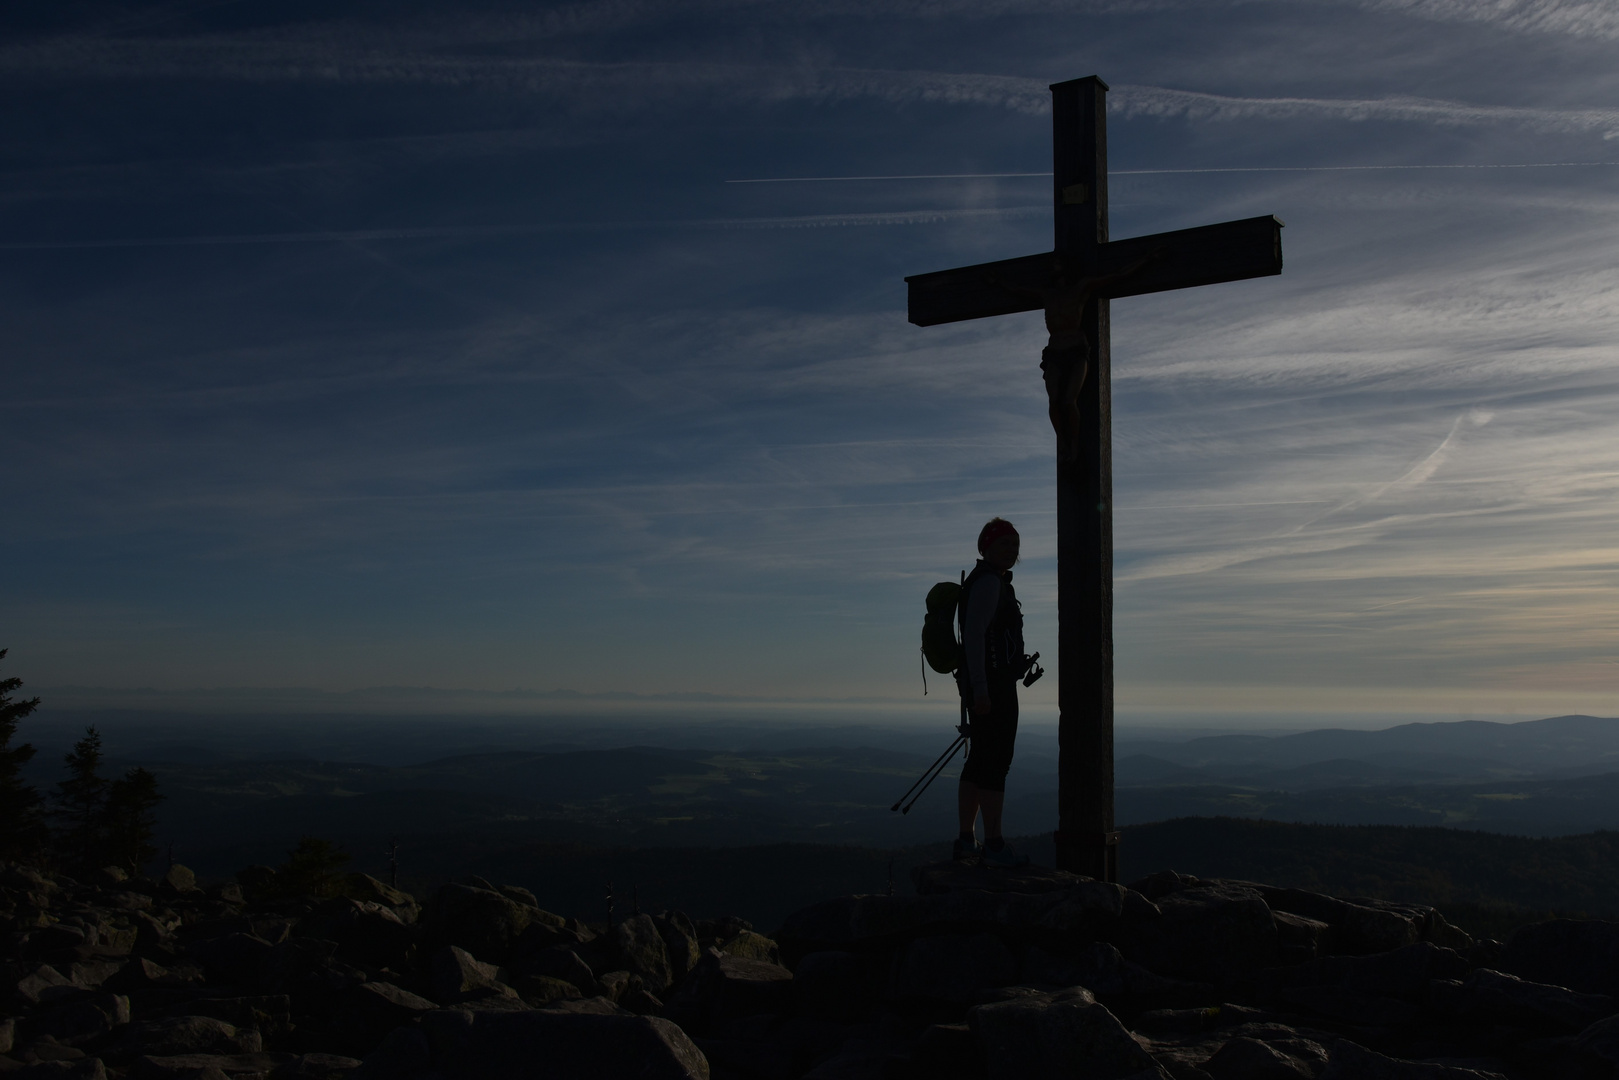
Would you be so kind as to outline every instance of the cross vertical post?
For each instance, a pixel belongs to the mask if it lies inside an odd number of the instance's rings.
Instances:
[[[1114,829],[1111,425],[1109,299],[1099,296],[1084,314],[1085,336],[1092,344],[1091,373],[1080,395],[1081,441],[1077,458],[1057,462],[1059,772],[1058,827],[1055,837],[1058,868],[1106,881],[1117,880],[1117,834]],[[1096,268],[1108,239],[1105,82],[1095,76],[1052,85],[1055,255],[1064,263]]]
[[[1118,834],[1115,830],[1113,756],[1113,645],[1110,299],[1281,274],[1281,220],[1269,215],[1112,241],[1108,234],[1105,82],[1094,76],[1051,85],[1053,97],[1055,246],[1053,251],[907,277],[909,321],[921,327],[1040,309],[1073,290],[1077,279],[1105,280],[1079,318],[1091,368],[1079,394],[1078,453],[1070,458],[1059,445],[1057,469],[1059,772],[1057,868],[1116,882]]]

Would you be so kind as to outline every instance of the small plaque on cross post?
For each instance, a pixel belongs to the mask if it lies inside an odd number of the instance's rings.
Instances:
[[[1055,246],[1051,252],[908,277],[910,322],[922,326],[1042,309],[1052,336],[1041,362],[1057,438],[1059,814],[1056,842],[1058,868],[1113,882],[1118,878],[1113,776],[1112,508],[1109,299],[1281,273],[1280,219],[1266,216],[1115,241],[1108,240],[1105,82],[1094,76],[1053,85]]]

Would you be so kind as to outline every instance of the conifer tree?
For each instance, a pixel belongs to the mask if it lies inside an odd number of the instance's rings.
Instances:
[[[21,678],[0,679],[0,859],[29,860],[40,852],[45,836],[42,801],[38,792],[21,779],[21,768],[36,754],[36,748],[26,743],[11,747],[19,721],[31,714],[39,704],[39,698],[13,701],[10,695],[22,686]],[[0,660],[6,656],[7,650],[0,649]]]
[[[137,767],[111,783],[108,789],[103,818],[103,832],[106,859],[134,877],[159,853],[152,842],[156,827],[156,806],[164,799],[157,789],[156,777],[146,769]]]
[[[288,852],[289,859],[276,869],[275,890],[284,896],[335,896],[341,885],[341,872],[351,859],[350,855],[340,847],[327,840],[306,835],[301,837],[296,848]]]
[[[64,758],[69,777],[57,783],[53,799],[55,804],[54,815],[61,824],[56,839],[61,856],[68,865],[78,870],[89,870],[104,864],[102,858],[106,845],[105,828],[108,781],[99,774],[102,756],[100,735],[93,725]]]

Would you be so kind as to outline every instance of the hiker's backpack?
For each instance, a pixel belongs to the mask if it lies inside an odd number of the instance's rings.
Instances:
[[[938,583],[930,589],[926,599],[926,614],[921,635],[921,654],[927,665],[937,672],[947,674],[955,672],[961,665],[963,658],[963,648],[956,635],[956,612],[962,590],[961,583],[947,581]],[[924,669],[924,694],[927,689]]]

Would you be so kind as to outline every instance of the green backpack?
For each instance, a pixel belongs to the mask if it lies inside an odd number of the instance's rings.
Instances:
[[[956,612],[962,589],[961,584],[947,581],[938,583],[930,589],[926,599],[927,610],[921,635],[921,653],[926,665],[943,674],[954,673],[963,661],[963,650],[956,633]],[[924,693],[927,693],[925,667],[923,671]]]

